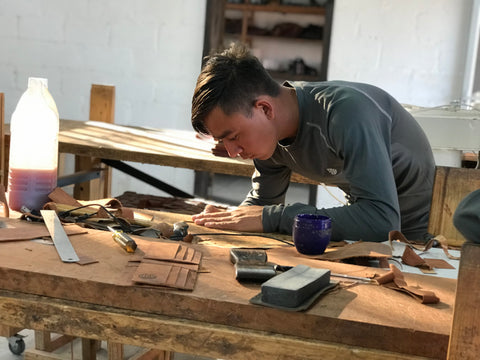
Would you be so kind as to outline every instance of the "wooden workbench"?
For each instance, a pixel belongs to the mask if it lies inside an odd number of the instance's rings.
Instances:
[[[290,312],[250,304],[248,300],[260,291],[259,285],[238,283],[234,278],[234,269],[229,261],[228,248],[198,244],[191,245],[203,252],[202,268],[193,291],[170,290],[132,285],[131,278],[135,268],[128,263],[130,256],[115,243],[108,232],[89,230],[89,234],[70,236],[71,242],[78,253],[97,259],[99,263],[83,265],[62,263],[52,246],[30,241],[2,242],[0,248],[0,323],[17,327],[29,328],[144,347],[230,359],[318,359],[321,353],[323,358],[350,358],[354,354],[360,358],[378,359],[393,358],[411,359],[417,356],[439,359],[446,357],[455,295],[455,280],[405,274],[407,282],[435,292],[441,300],[437,305],[423,305],[405,294],[374,285],[360,285],[336,290],[322,297],[306,312]],[[281,244],[268,250],[269,261],[285,265],[305,264],[316,267],[328,268],[337,273],[365,276],[382,270],[310,259],[300,255],[290,246]],[[156,213],[157,220],[169,222],[189,218],[178,214]],[[264,242],[263,238],[250,237],[242,240],[249,243]],[[149,239],[136,237],[140,249],[149,243]],[[191,223],[190,232],[197,232],[200,228]],[[221,242],[221,236],[216,236],[216,241]]]
[[[194,131],[167,129],[157,129],[129,126],[124,126],[94,121],[78,121],[61,119],[59,135],[59,153],[65,153],[111,160],[128,161],[184,168],[193,170],[251,177],[254,170],[253,161],[239,158],[230,158],[214,156],[211,151],[214,142],[199,139]],[[292,181],[313,184],[318,183],[297,174],[293,174]],[[9,123],[5,129],[7,154],[9,143]]]

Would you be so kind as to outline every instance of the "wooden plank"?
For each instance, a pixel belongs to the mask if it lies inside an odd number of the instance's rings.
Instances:
[[[428,231],[434,235],[444,235],[448,240],[449,245],[461,246],[465,240],[461,233],[457,230],[453,224],[453,215],[460,201],[468,194],[474,190],[480,188],[480,169],[457,168],[437,166],[433,190]]]
[[[33,349],[28,349],[24,352],[23,356],[24,360],[65,360],[60,355],[45,351]]]
[[[47,330],[56,329],[60,332],[80,337],[93,337],[110,341],[144,347],[230,359],[253,360],[273,359],[296,360],[316,360],[321,353],[322,359],[361,358],[376,360],[393,359],[418,359],[419,357],[397,353],[312,340],[266,332],[251,330],[239,327],[224,326],[132,311],[124,311],[108,307],[100,307],[79,302],[61,301],[51,298],[12,293],[0,289],[0,321],[15,322],[21,321],[26,327]],[[431,347],[432,342],[428,342],[427,346]]]
[[[0,336],[5,337],[11,337],[15,335],[22,330],[21,328],[0,324]]]
[[[100,178],[78,184],[74,186],[74,198],[81,200],[87,200],[101,198],[106,198],[111,196],[111,169],[102,164],[99,157],[93,158],[89,158],[82,156],[75,156],[75,171],[80,171],[96,169],[104,169]],[[90,110],[89,119],[96,121],[114,124],[115,96],[115,86],[110,86],[93,84],[91,88],[90,101]]]
[[[334,292],[322,298],[306,313],[288,312],[252,305],[248,301],[260,291],[259,285],[246,286],[234,280],[234,269],[229,259],[228,248],[191,244],[203,253],[202,269],[206,270],[199,275],[193,292],[158,289],[132,285],[131,280],[136,268],[128,261],[132,258],[114,242],[108,232],[89,230],[89,234],[72,236],[71,241],[77,253],[96,259],[99,263],[83,266],[61,263],[53,247],[34,242],[6,242],[0,248],[0,288],[40,295],[47,295],[54,298],[115,307],[129,311],[140,310],[151,315],[160,315],[222,326],[231,326],[325,342],[340,342],[344,345],[372,348],[385,351],[403,352],[411,355],[444,358],[447,351],[453,308],[455,285],[455,280],[406,274],[406,281],[435,292],[441,300],[441,304],[430,306],[421,305],[407,295],[381,287],[362,285]],[[329,269],[333,272],[367,276],[365,267],[316,260],[301,256],[292,247],[281,245],[277,248],[268,250],[269,261],[284,265],[302,264]],[[158,220],[169,222],[173,219],[183,220],[189,217],[173,214],[156,212]],[[151,243],[145,238],[134,236],[140,250]],[[263,238],[249,237],[249,243],[262,244]],[[202,228],[189,223],[191,233],[199,232]],[[373,269],[369,271],[381,273],[382,269]],[[220,247],[221,236],[215,236]],[[424,344],[436,343],[435,348]],[[318,331],[319,326],[329,331]],[[58,328],[59,333],[69,333]],[[407,316],[404,309],[409,309]]]
[[[0,92],[0,184],[4,184],[5,190],[7,187],[7,171],[5,168],[5,148],[4,144],[5,130],[5,113],[4,98],[4,94]]]
[[[480,299],[480,244],[467,243],[463,245],[462,250],[456,294],[455,306],[449,345],[448,356],[448,360],[473,359],[479,358],[480,350],[480,333],[479,329],[480,319],[480,309],[479,305]]]
[[[160,350],[156,349],[144,349],[144,350],[135,355],[128,358],[128,360],[174,360],[174,353]]]

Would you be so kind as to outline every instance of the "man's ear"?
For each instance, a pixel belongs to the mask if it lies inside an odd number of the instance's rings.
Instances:
[[[274,109],[271,101],[266,97],[259,97],[255,102],[255,107],[260,110],[265,114],[268,119],[273,119],[274,115]]]

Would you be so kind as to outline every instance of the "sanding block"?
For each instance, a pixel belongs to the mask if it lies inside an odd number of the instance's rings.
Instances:
[[[261,285],[261,299],[263,303],[288,308],[296,308],[305,302],[310,298],[325,288],[330,286],[330,270],[326,269],[312,268],[305,265],[297,265],[291,269],[268,280]]]

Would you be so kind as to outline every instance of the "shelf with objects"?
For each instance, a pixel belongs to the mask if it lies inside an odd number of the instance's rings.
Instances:
[[[322,6],[313,1],[295,1],[291,0],[263,1],[248,0],[241,3],[227,1],[224,6],[223,18],[224,26],[221,47],[225,47],[233,41],[239,41],[248,45],[251,50],[278,81],[288,80],[303,80],[312,81],[325,80],[328,63],[328,55],[333,7],[333,1],[322,1]],[[304,3],[309,5],[295,5]]]

